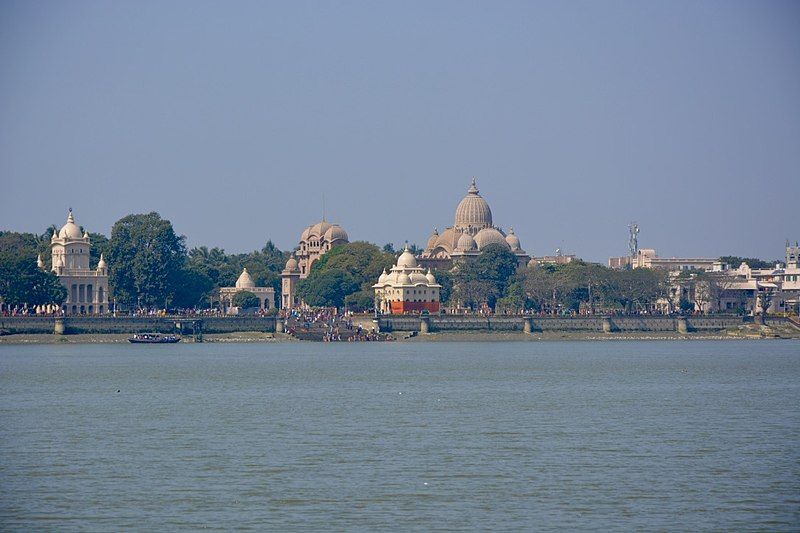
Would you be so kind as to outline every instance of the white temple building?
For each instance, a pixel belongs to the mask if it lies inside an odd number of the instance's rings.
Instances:
[[[83,314],[103,314],[108,312],[108,267],[102,254],[96,269],[90,269],[90,258],[91,242],[87,232],[82,233],[75,221],[71,208],[66,223],[59,231],[54,233],[51,239],[52,269],[67,290],[67,298],[61,307],[64,314],[72,315]],[[40,268],[45,267],[40,255],[36,261]]]
[[[258,287],[245,267],[236,282],[234,287],[224,287],[220,288],[220,302],[226,312],[235,313],[239,311],[233,305],[233,300],[236,294],[240,292],[249,292],[255,295],[259,300],[259,308],[263,310],[274,309],[274,304],[275,290],[271,287]]]
[[[377,283],[373,285],[375,292],[377,309],[382,313],[400,314],[426,311],[438,314],[440,305],[440,286],[429,268],[426,273],[424,268],[419,266],[417,260],[406,245],[405,249],[388,273],[384,270]]]

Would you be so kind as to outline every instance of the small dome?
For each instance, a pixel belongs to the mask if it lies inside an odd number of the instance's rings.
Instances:
[[[465,233],[459,237],[456,249],[460,251],[473,251],[477,249],[477,246],[475,241],[469,234]]]
[[[479,250],[483,250],[488,246],[492,244],[498,244],[508,249],[511,248],[510,247],[503,234],[495,228],[491,227],[492,228],[485,228],[476,233],[475,240]]]
[[[401,272],[397,277],[397,284],[402,285],[411,285],[412,283],[411,279],[407,273]]]
[[[37,264],[38,268],[44,268],[45,265],[42,258],[41,254],[38,254],[37,260]]]
[[[417,263],[416,259],[409,249],[407,244],[403,253],[399,257],[397,261],[397,266],[401,268],[408,269],[417,267]]]
[[[75,223],[71,208],[69,211],[67,222],[59,231],[59,238],[78,239],[83,239],[80,229]]]
[[[426,248],[427,250],[431,250],[436,247],[436,244],[439,238],[438,228],[434,228],[434,229],[433,233],[429,239],[428,239]]]
[[[389,274],[387,272],[385,268],[384,268],[382,273],[379,278],[378,283],[382,284],[386,283],[389,278]]]
[[[474,177],[472,183],[465,198],[459,204],[456,210],[455,217],[455,229],[478,228],[492,227],[492,214],[488,204],[480,195]]]
[[[104,258],[104,254],[101,253],[101,254],[97,267],[99,269],[104,269],[108,267]]]
[[[291,272],[295,272],[299,271],[299,266],[297,261],[293,254],[287,261],[285,265],[285,271]]]
[[[309,235],[312,236],[323,237],[325,233],[331,226],[328,222],[324,221],[318,223],[311,227]]]
[[[344,229],[341,226],[334,224],[326,231],[324,237],[328,242],[341,241],[348,241],[348,235]]]
[[[410,276],[411,283],[414,284],[426,284],[429,282],[428,281],[425,275],[420,272],[413,272]]]
[[[447,253],[451,253],[455,249],[460,233],[455,231],[453,228],[447,228],[439,237],[436,242],[434,248],[439,247],[443,248]]]
[[[434,285],[438,283],[437,282],[429,267],[427,272],[426,277],[428,284]]]
[[[255,284],[252,278],[248,272],[246,268],[244,268],[241,274],[237,280],[235,286],[240,289],[255,288]]]
[[[506,237],[506,241],[510,247],[512,251],[518,251],[521,249],[520,242],[519,238],[514,234],[513,228],[511,228],[509,233]]]

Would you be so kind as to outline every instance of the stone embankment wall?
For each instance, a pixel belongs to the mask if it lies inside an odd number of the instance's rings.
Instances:
[[[202,333],[226,333],[247,331],[270,332],[275,331],[275,317],[205,317],[199,318],[159,317],[63,317],[64,333],[71,334],[83,333],[94,334],[105,334],[109,333],[128,334],[143,332],[176,333],[176,332],[191,333],[193,328],[193,322],[201,322]],[[56,317],[0,317],[0,331],[11,334],[53,333],[56,325]]]
[[[532,332],[555,331],[584,331],[601,332],[610,327],[610,331],[633,331],[652,332],[679,331],[679,317],[634,316],[628,317],[551,317],[489,316],[491,317],[432,315],[427,318],[429,331],[524,331],[524,320],[529,318]],[[686,326],[689,331],[711,331],[734,327],[743,324],[744,318],[737,316],[715,316],[713,317],[686,317]],[[379,322],[381,331],[420,331],[422,318],[414,316],[398,316],[396,317],[382,317]]]

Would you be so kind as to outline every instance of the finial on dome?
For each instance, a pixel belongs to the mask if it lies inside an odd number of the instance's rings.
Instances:
[[[479,191],[476,184],[476,179],[477,178],[473,177],[469,188],[468,191],[469,194],[478,194]]]
[[[434,230],[434,235],[438,235],[438,227],[435,227]]]
[[[74,223],[74,218],[72,209],[71,206],[68,210],[68,214],[67,223]]]
[[[513,227],[511,227],[509,232],[512,236],[514,234],[514,230]]]

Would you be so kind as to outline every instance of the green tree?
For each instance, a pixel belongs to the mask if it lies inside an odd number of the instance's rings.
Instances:
[[[67,296],[67,291],[59,281],[56,275],[37,267],[35,258],[31,258],[29,255],[21,256],[4,253],[0,253],[0,299],[4,304],[14,306],[25,304],[31,306],[51,304],[61,305]]]
[[[120,303],[131,305],[138,303],[149,306],[169,307],[175,295],[186,256],[184,242],[185,238],[175,234],[172,224],[168,220],[162,219],[158,213],[152,212],[148,214],[139,214],[129,215],[119,220],[113,225],[108,250],[109,275],[111,291]]]
[[[312,306],[343,307],[345,297],[359,290],[359,285],[348,272],[338,269],[328,269],[316,272],[312,268],[312,274],[298,283],[298,295],[308,304]]]
[[[258,297],[254,293],[247,291],[242,290],[237,292],[236,293],[231,301],[233,305],[242,309],[252,308],[260,306],[260,302]]]
[[[723,256],[719,258],[720,262],[728,264],[732,268],[737,269],[743,262],[747,263],[750,268],[757,269],[764,269],[773,268],[778,261],[767,261],[756,258],[750,258],[734,256]]]
[[[443,303],[450,301],[454,283],[454,279],[453,275],[450,271],[442,270],[437,270],[432,272],[438,284],[440,284],[441,288],[439,292],[440,300]]]
[[[374,308],[374,297],[375,299],[374,291],[370,290],[370,291],[361,290],[350,294],[345,297],[344,302],[347,308],[352,311],[359,312],[369,311],[369,310]]]

